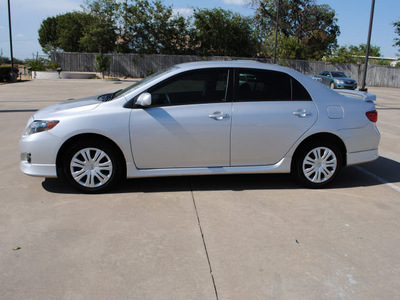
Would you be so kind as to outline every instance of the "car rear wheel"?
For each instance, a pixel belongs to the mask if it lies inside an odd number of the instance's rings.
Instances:
[[[335,144],[328,142],[314,142],[307,145],[301,149],[294,159],[292,170],[292,173],[299,182],[305,186],[311,188],[320,188],[330,183],[336,176],[341,169],[342,165],[342,158],[341,153]]]
[[[115,149],[111,146],[97,141],[82,141],[75,144],[68,149],[64,158],[63,171],[66,178],[73,187],[85,193],[97,193],[106,191],[115,186],[121,176],[121,163],[118,159]]]

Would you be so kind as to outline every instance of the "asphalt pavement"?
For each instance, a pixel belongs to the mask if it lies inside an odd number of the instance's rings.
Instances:
[[[68,99],[115,91],[133,83],[125,81],[93,80],[36,80],[0,86],[0,299],[7,299],[255,299],[399,299],[400,281],[400,89],[369,88],[369,92],[377,94],[378,126],[381,133],[380,158],[373,162],[345,169],[335,183],[327,189],[313,190],[302,188],[287,174],[210,176],[155,178],[128,180],[125,185],[111,193],[99,195],[86,195],[78,193],[61,180],[30,177],[19,172],[18,141],[29,117],[38,109]]]

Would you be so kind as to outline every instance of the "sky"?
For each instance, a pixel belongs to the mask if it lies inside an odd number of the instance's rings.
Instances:
[[[38,41],[38,32],[41,22],[48,17],[76,10],[80,10],[84,0],[9,0],[11,5],[12,36],[14,57],[20,59],[31,58],[37,54],[44,55]],[[349,45],[357,45],[367,42],[368,30],[372,0],[316,0],[317,4],[327,4],[335,10],[341,32],[338,42],[340,46]],[[371,44],[381,48],[381,52],[384,57],[396,57],[396,54],[400,54],[400,49],[392,46],[396,36],[392,23],[400,19],[400,0],[376,0],[372,34]],[[164,5],[173,5],[173,9],[183,15],[189,15],[194,7],[205,8],[213,8],[217,7],[238,12],[246,17],[254,14],[254,10],[248,5],[249,0],[203,0],[199,1],[181,0],[163,0]],[[0,0],[0,54],[6,57],[10,57],[9,27],[8,18],[8,0]]]

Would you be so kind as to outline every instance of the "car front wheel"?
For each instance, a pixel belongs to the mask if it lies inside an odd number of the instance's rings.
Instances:
[[[335,85],[334,82],[331,82],[330,84],[330,88],[333,89],[335,89]]]
[[[70,147],[65,154],[63,168],[64,174],[69,183],[75,188],[86,193],[97,193],[106,191],[115,186],[120,177],[122,168],[115,150],[112,146],[100,142],[92,141],[81,141]]]
[[[305,186],[311,188],[319,188],[325,186],[333,180],[341,169],[342,163],[341,153],[335,144],[327,142],[314,142],[307,145],[301,149],[294,159],[292,170],[292,173],[299,182]]]

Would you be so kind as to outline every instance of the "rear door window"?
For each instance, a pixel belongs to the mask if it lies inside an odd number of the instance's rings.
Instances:
[[[236,73],[235,88],[235,101],[239,102],[252,101],[297,101],[312,100],[306,89],[295,79],[286,73],[276,71],[249,69],[237,69]]]

